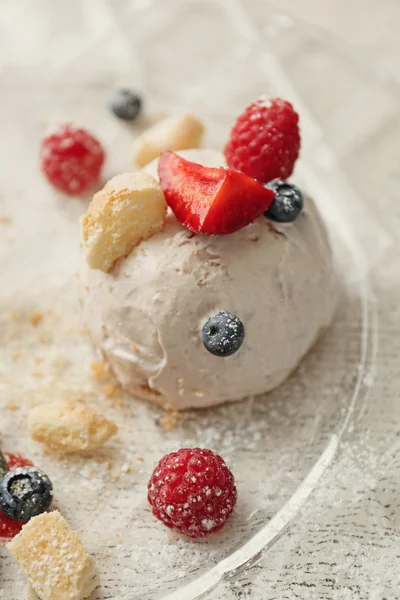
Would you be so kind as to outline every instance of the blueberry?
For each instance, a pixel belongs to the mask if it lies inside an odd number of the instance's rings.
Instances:
[[[6,460],[3,454],[0,451],[0,480],[4,477],[8,470],[8,465]]]
[[[205,324],[202,330],[202,340],[205,347],[208,351],[216,356],[225,357],[230,356],[239,350],[244,340],[245,334],[244,326],[241,320],[234,314],[230,312],[219,312],[210,318]]]
[[[112,111],[118,118],[129,121],[133,121],[140,113],[142,106],[142,99],[136,94],[127,88],[123,88],[116,91],[110,101],[110,108]]]
[[[275,192],[275,197],[273,203],[264,214],[264,216],[273,221],[287,223],[295,221],[303,209],[304,203],[303,195],[299,188],[292,184],[284,180],[274,179],[265,186],[267,187]]]
[[[35,467],[21,467],[11,470],[7,473],[0,483],[0,509],[6,516],[17,521],[26,522],[33,517],[45,512],[50,506],[53,498],[53,486],[47,475]]]

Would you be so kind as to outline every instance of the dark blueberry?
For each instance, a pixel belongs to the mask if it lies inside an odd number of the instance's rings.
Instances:
[[[8,465],[6,460],[3,454],[0,451],[0,480],[4,477],[8,470]]]
[[[303,209],[304,203],[303,195],[299,188],[292,184],[284,180],[274,179],[265,186],[267,187],[275,192],[275,197],[273,203],[263,215],[272,221],[286,223],[295,221]]]
[[[35,467],[21,467],[11,470],[7,473],[0,483],[0,510],[8,517],[17,521],[26,522],[33,517],[45,512],[50,506],[53,498],[53,486],[47,475]]]
[[[129,121],[133,121],[138,116],[141,111],[142,105],[142,101],[140,97],[129,89],[123,88],[116,91],[110,101],[110,107],[112,111],[118,118]]]
[[[217,356],[223,357],[227,357],[238,351],[244,340],[245,334],[244,326],[241,320],[234,314],[230,312],[219,312],[213,316],[207,321],[202,330],[202,340],[205,347],[209,352]]]

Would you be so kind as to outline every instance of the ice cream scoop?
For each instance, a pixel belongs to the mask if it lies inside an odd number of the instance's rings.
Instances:
[[[95,345],[109,362],[121,385],[133,395],[172,409],[210,406],[269,391],[284,382],[331,321],[336,307],[337,283],[328,235],[312,200],[306,197],[303,211],[294,223],[276,224],[262,216],[253,223],[230,235],[208,236],[195,234],[180,224],[172,213],[168,212],[163,230],[142,242],[126,257],[116,263],[108,273],[91,269],[84,261],[82,296],[85,322]],[[222,312],[232,315],[242,324],[244,335],[236,350],[228,355],[211,353],[204,340],[204,326]],[[212,167],[226,166],[223,154],[210,150],[189,150],[179,153],[188,160]],[[157,177],[157,160],[146,166],[145,171]],[[223,333],[217,320],[216,336]]]

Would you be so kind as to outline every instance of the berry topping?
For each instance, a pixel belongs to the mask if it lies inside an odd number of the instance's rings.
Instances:
[[[14,469],[18,467],[31,466],[33,466],[33,463],[29,460],[22,456],[18,454],[5,453],[4,455],[7,461],[9,470]]]
[[[58,131],[42,139],[40,155],[42,170],[51,184],[62,191],[70,195],[77,195],[85,193],[93,187],[99,179],[101,170],[105,157],[103,149],[99,141],[83,129],[77,128],[70,124],[63,124]]]
[[[19,467],[9,471],[0,483],[0,509],[6,516],[17,521],[26,522],[31,518],[44,512],[50,507],[53,497],[53,488],[50,480],[44,473],[35,467]]]
[[[202,340],[205,347],[208,351],[216,356],[223,357],[227,357],[237,352],[243,343],[245,335],[245,331],[243,323],[237,316],[230,312],[219,312],[207,321],[202,330]]]
[[[288,182],[275,179],[266,186],[275,192],[275,198],[272,204],[264,214],[268,218],[277,222],[287,223],[292,222],[298,217],[302,210],[304,205],[303,195],[299,188]]]
[[[16,536],[21,530],[24,524],[23,522],[17,521],[8,517],[0,511],[0,539],[10,539]]]
[[[164,456],[158,464],[151,477],[148,486],[148,500],[152,508],[153,515],[168,527],[193,538],[200,538],[205,537],[221,529],[232,512],[236,502],[237,494],[233,475],[221,457],[206,449],[194,448],[184,448]]]
[[[298,116],[289,102],[278,98],[270,100],[261,97],[253,103],[239,116],[231,132],[229,140],[225,148],[225,156],[229,167],[241,171],[263,183],[270,181],[275,178],[286,179],[292,174],[300,150],[300,135],[298,125]]]
[[[133,121],[138,116],[141,111],[142,105],[142,101],[140,97],[128,88],[123,88],[116,91],[110,101],[110,108],[115,115],[122,120]]]
[[[3,454],[0,451],[0,480],[4,477],[8,470],[8,466],[7,461]]]
[[[173,211],[179,222],[196,233],[225,235],[232,233],[246,226],[257,218],[268,209],[274,198],[273,192],[265,188],[253,179],[237,171],[223,168],[208,168],[196,163],[190,162],[171,152],[165,152],[160,158],[158,170],[160,181],[167,203]]]

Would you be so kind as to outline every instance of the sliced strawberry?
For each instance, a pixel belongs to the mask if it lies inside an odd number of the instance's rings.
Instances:
[[[274,192],[264,187],[251,177],[234,170],[222,168],[208,168],[196,163],[190,162],[172,152],[164,152],[160,158],[158,170],[161,185],[167,202],[179,221],[189,229],[197,233],[223,235],[235,232],[252,222],[266,211],[272,203],[274,198]]]

